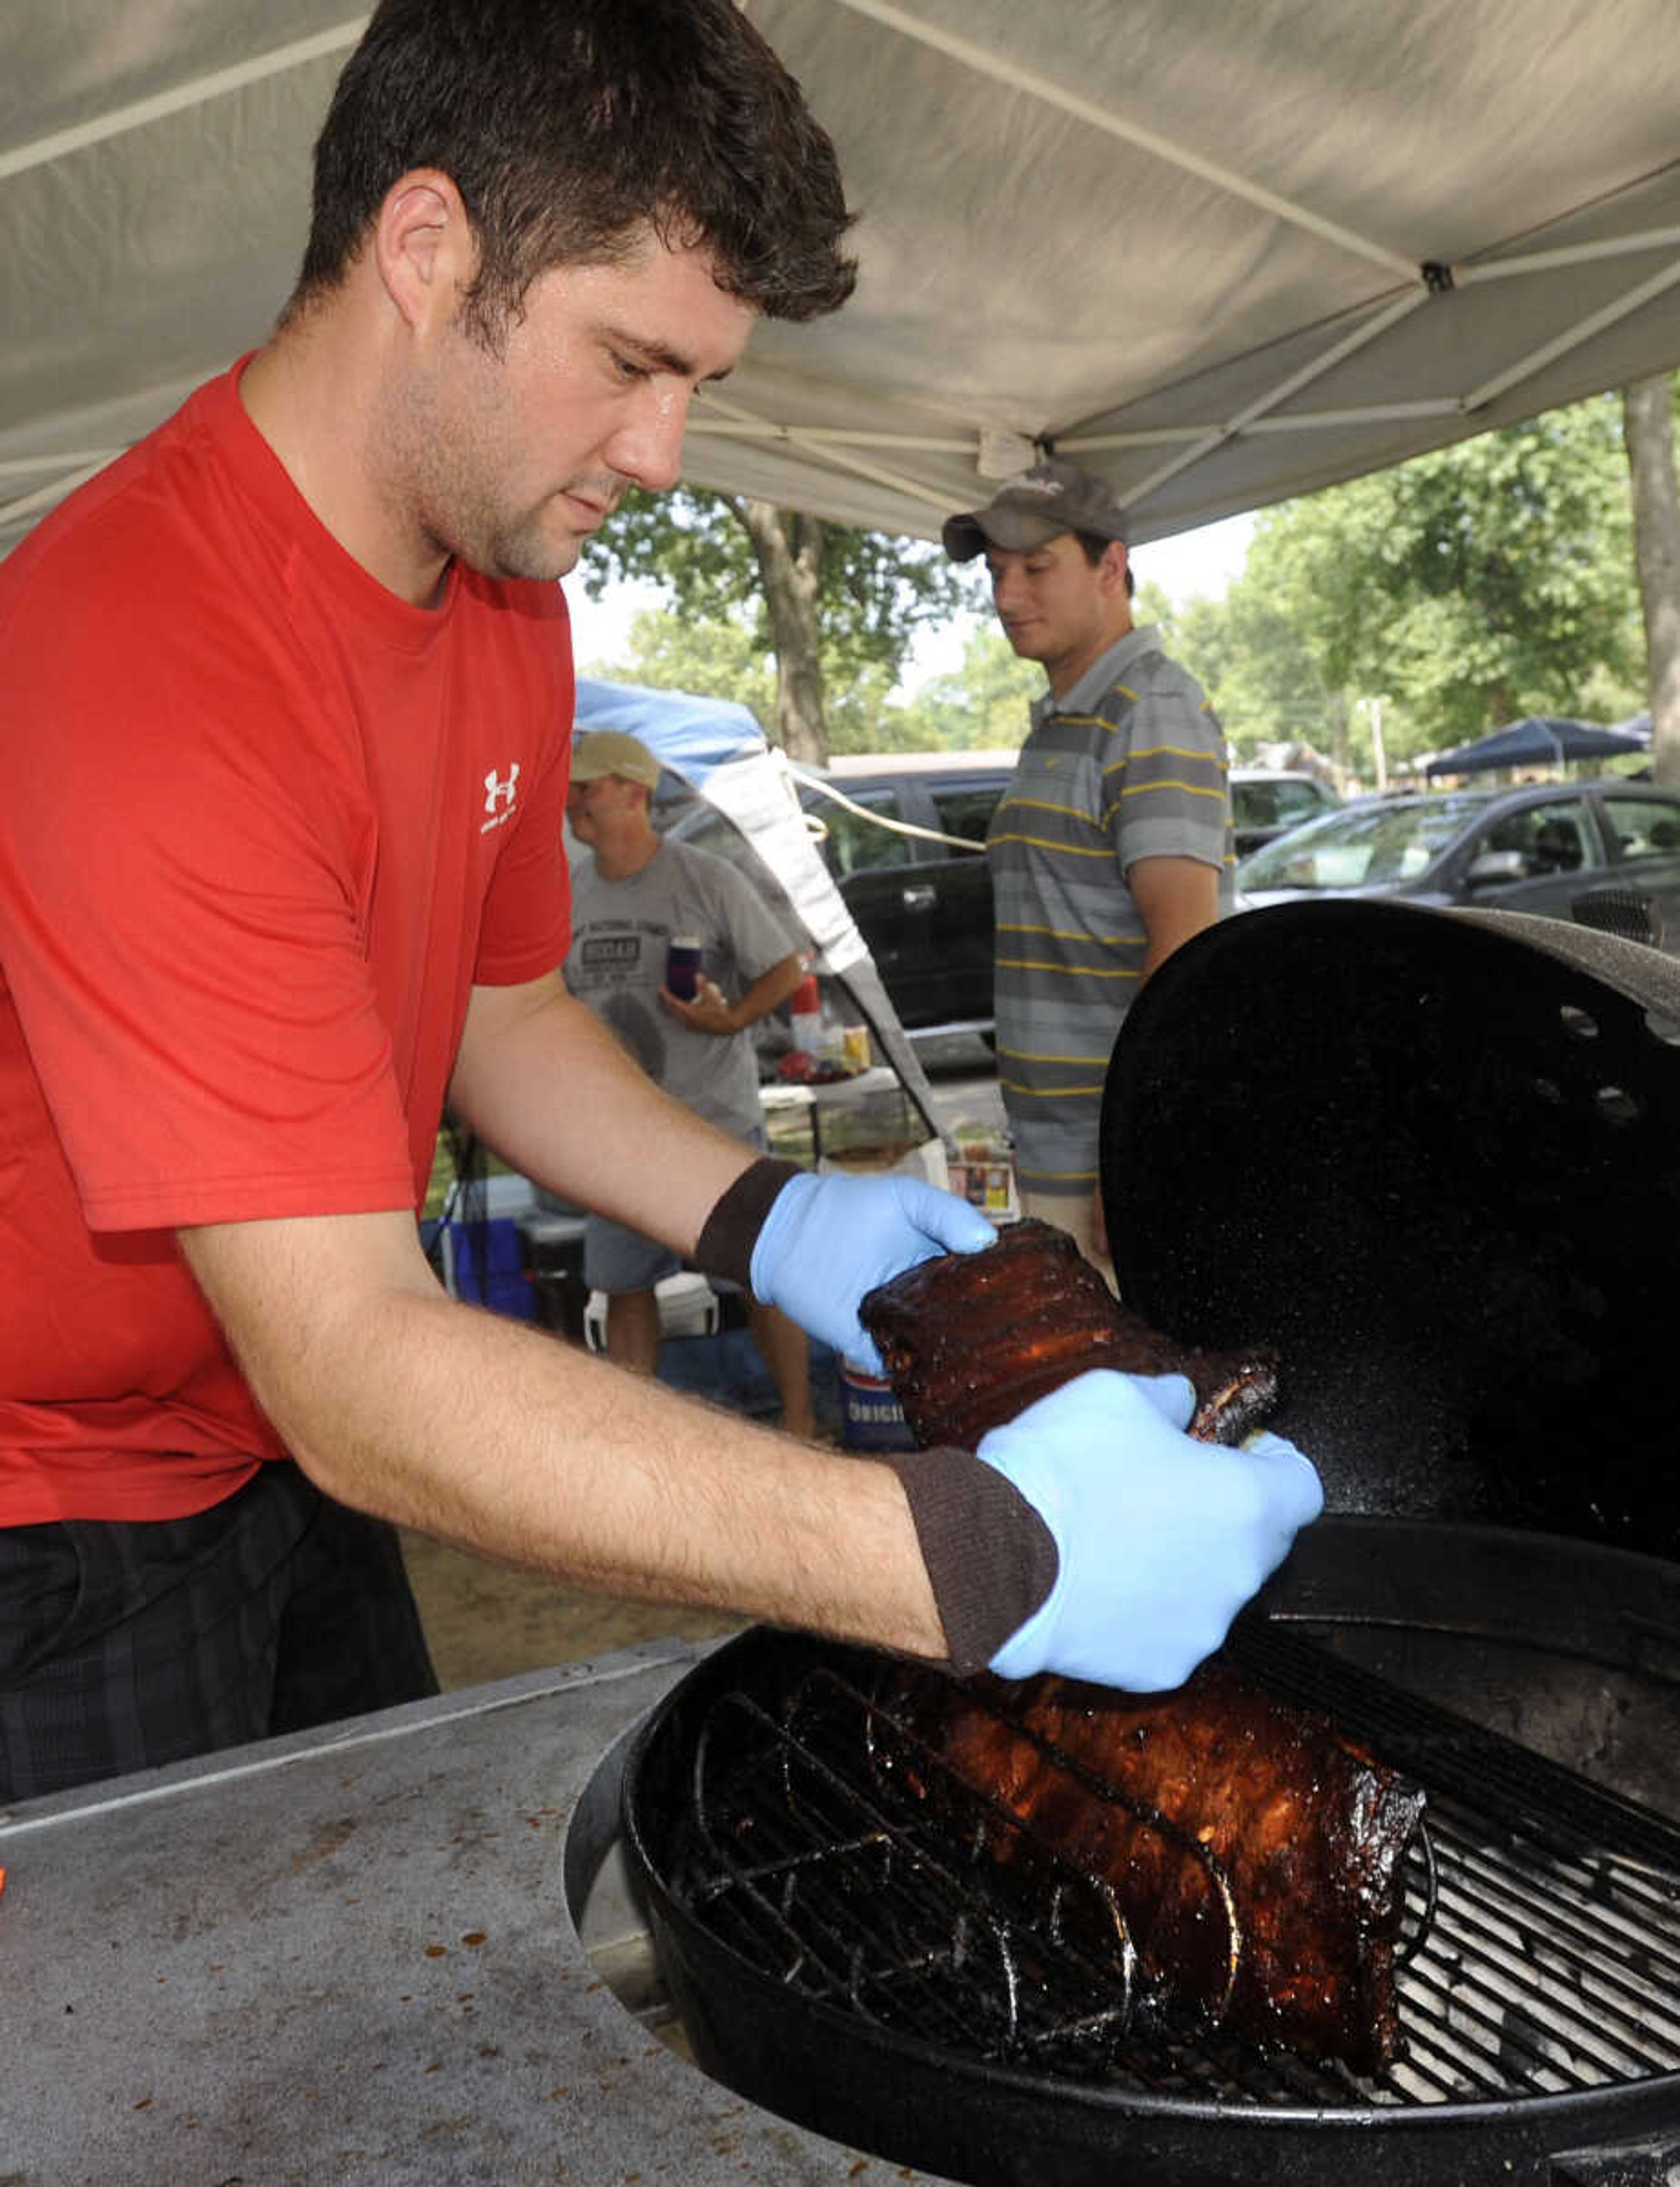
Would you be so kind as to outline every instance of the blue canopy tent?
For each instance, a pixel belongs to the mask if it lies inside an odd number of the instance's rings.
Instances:
[[[655,818],[668,818],[672,807],[691,796],[703,801],[721,818],[718,829],[694,836],[702,846],[744,862],[803,941],[820,975],[841,987],[857,1018],[868,1025],[878,1052],[896,1076],[940,1151],[928,1170],[943,1182],[943,1138],[931,1087],[880,979],[869,951],[812,839],[783,756],[770,745],[754,715],[739,704],[685,693],[582,678],[577,683],[575,720],[577,732],[607,729],[631,734],[657,755],[666,772],[655,798]]]
[[[1429,760],[1424,770],[1427,776],[1455,775],[1521,767],[1600,761],[1645,750],[1649,743],[1649,728],[1643,734],[1628,725],[1612,729],[1565,717],[1528,717]]]

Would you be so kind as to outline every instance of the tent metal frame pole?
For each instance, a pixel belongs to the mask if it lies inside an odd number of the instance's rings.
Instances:
[[[0,503],[0,526],[49,509],[97,475],[113,459],[110,455],[100,454],[65,475],[54,480],[31,492],[8,503]]]
[[[736,404],[726,402],[714,394],[707,398],[711,405],[725,413],[732,422],[767,428],[773,438],[828,460],[834,468],[851,472],[930,507],[949,512],[950,494],[850,454],[841,448],[830,446],[819,438],[813,441],[802,427],[778,427]],[[691,419],[688,430],[700,430],[700,420]]]
[[[1338,248],[1412,280],[1417,278],[1417,266],[1389,248],[1298,205],[1160,135],[1129,121],[1044,76],[961,36],[944,31],[888,0],[838,0],[838,3],[1038,101],[1119,139]]]
[[[770,421],[722,420],[691,413],[687,430],[714,437],[786,441],[796,432],[812,450],[829,446],[882,447],[914,452],[975,454],[978,450],[978,436],[972,433],[938,436],[850,428],[801,426],[795,428]]]
[[[1128,502],[1134,504],[1144,500],[1158,487],[1241,433],[1250,420],[1265,413],[1388,331],[1391,327],[1432,301],[1431,292],[1421,287],[1399,296],[1330,348],[1235,414],[1227,425],[1211,434],[1177,458],[1157,468],[1140,481],[1122,489]],[[1055,436],[1057,446],[1070,445]]]
[[[1648,250],[1680,247],[1680,228],[1671,227],[1585,244],[1559,246],[1540,251],[1455,266],[1452,270],[1456,286],[1465,287],[1482,284],[1491,281],[1542,273]]]
[[[1294,413],[1280,417],[1261,416],[1250,419],[1241,430],[1253,435],[1298,432],[1329,425],[1357,426],[1457,413],[1460,407],[1454,397]],[[1176,426],[1136,431],[1059,436],[1058,446],[1065,450],[1089,451],[1179,444],[1211,436],[1224,436],[1233,430],[1228,425],[1205,419]]]
[[[1592,338],[1594,335],[1638,312],[1654,299],[1680,283],[1680,260],[1675,262],[1608,306],[1582,319],[1558,337],[1533,351],[1463,398],[1466,411],[1475,411]]]
[[[34,455],[0,458],[0,479],[28,475],[62,465],[103,465],[114,460],[124,452],[123,447],[115,446],[99,450],[60,450]]]
[[[366,14],[248,59],[187,81],[149,97],[118,107],[0,155],[0,181],[26,171],[311,63],[355,45],[369,19]]]

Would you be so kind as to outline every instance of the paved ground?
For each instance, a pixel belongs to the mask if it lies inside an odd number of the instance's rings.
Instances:
[[[660,1636],[705,1639],[734,1629],[739,1621],[671,1608],[590,1596],[555,1587],[546,1580],[464,1555],[422,1537],[405,1537],[405,1553],[441,1681],[447,1690],[487,1682],[528,1670],[570,1662]],[[928,1046],[922,1053],[944,1122],[1002,1120],[994,1066],[978,1040],[958,1039]]]

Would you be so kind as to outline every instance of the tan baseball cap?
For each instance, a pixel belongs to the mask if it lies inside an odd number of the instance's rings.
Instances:
[[[1010,551],[1029,551],[1065,532],[1080,531],[1124,543],[1127,536],[1126,513],[1110,482],[1068,462],[1049,458],[1008,480],[983,509],[952,516],[942,526],[943,545],[950,558],[961,563],[975,558],[989,544]]]
[[[652,789],[657,788],[662,770],[661,762],[638,739],[624,732],[603,730],[586,733],[576,738],[572,749],[570,779],[576,783],[611,776],[621,778]]]

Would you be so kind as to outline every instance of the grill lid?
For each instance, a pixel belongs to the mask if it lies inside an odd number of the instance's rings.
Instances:
[[[1102,1123],[1103,1190],[1122,1296],[1168,1333],[1214,1347],[1270,1343],[1288,1364],[1279,1425],[1319,1465],[1332,1510],[1512,1521],[1673,1555],[1680,1547],[1670,1316],[1680,1284],[1680,963],[1621,937],[1528,917],[1340,902],[1284,905],[1223,921],[1179,950],[1152,979],[1127,1015],[1108,1074]]]

